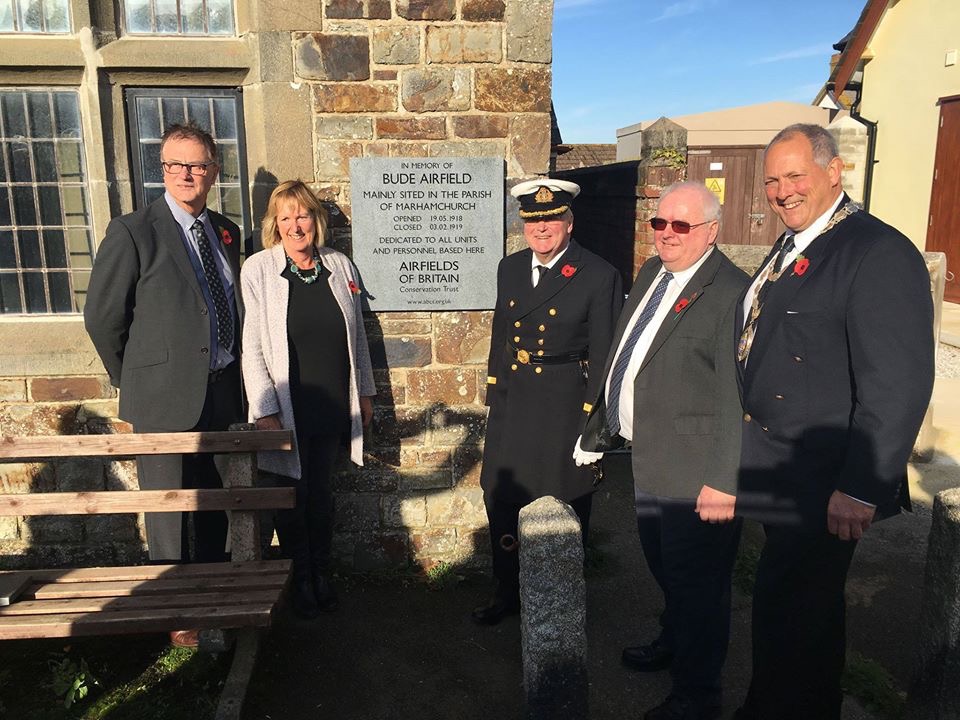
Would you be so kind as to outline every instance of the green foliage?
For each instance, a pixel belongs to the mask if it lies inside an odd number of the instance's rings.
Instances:
[[[91,674],[84,658],[79,658],[79,664],[68,655],[69,648],[65,648],[65,652],[56,654],[48,660],[47,664],[52,676],[50,686],[57,697],[62,697],[64,707],[69,709],[77,702],[87,697],[91,687],[99,686],[97,679]]]
[[[905,716],[906,693],[900,690],[892,677],[884,667],[874,660],[864,657],[858,653],[849,653],[842,681],[843,691],[853,696],[870,712],[881,720],[902,720]]]
[[[454,566],[443,561],[439,561],[426,570],[425,576],[428,587],[433,590],[440,590],[452,586],[461,581],[463,577],[457,573]]]
[[[651,157],[654,161],[658,161],[671,168],[677,170],[683,170],[687,165],[687,156],[677,148],[673,147],[658,148],[652,152]]]

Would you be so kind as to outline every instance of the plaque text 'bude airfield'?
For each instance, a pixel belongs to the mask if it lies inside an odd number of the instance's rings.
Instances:
[[[358,268],[371,311],[407,310],[413,311],[493,309],[496,295],[496,268],[503,254],[503,159],[497,158],[352,158],[350,164],[353,225],[353,259]]]

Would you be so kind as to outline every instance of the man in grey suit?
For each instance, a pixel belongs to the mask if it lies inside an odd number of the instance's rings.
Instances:
[[[578,463],[597,461],[599,452],[630,443],[638,528],[645,558],[666,599],[660,636],[649,644],[624,649],[623,664],[641,671],[672,670],[671,695],[644,715],[647,720],[704,720],[721,715],[720,674],[727,650],[730,618],[731,573],[742,525],[734,516],[740,437],[740,416],[734,348],[735,302],[750,279],[714,246],[720,222],[720,202],[700,183],[683,181],[664,190],[655,217],[651,219],[658,256],[644,263],[621,314],[604,370],[601,394],[589,412],[585,431],[573,454]]]
[[[160,142],[165,194],[143,209],[114,219],[109,225],[94,262],[84,313],[86,327],[114,386],[120,388],[120,417],[132,423],[136,432],[158,432],[222,430],[243,418],[239,365],[240,296],[238,287],[240,234],[237,226],[225,217],[206,208],[207,197],[219,170],[217,148],[209,133],[189,124],[169,126]],[[221,481],[210,455],[168,455],[138,457],[138,476],[141,489],[221,487]],[[158,513],[145,518],[151,560],[188,560],[189,545],[181,513]],[[223,512],[194,513],[194,561],[224,560],[227,520]]]

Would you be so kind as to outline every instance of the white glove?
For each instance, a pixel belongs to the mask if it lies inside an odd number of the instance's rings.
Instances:
[[[582,436],[578,436],[572,457],[578,467],[595,463],[603,458],[603,453],[590,452],[586,451],[581,448],[581,442]]]

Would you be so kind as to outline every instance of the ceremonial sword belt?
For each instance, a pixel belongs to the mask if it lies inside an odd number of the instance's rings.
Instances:
[[[513,347],[509,343],[507,347],[513,358],[522,364],[542,365],[545,364],[560,364],[583,361],[588,359],[588,353],[587,349],[569,353],[551,354],[538,354],[543,351],[530,351]]]

